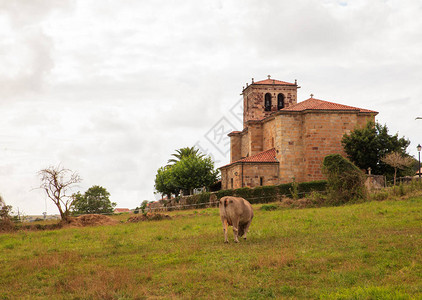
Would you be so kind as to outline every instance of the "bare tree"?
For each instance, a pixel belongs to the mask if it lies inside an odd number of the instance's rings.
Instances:
[[[11,206],[6,205],[5,201],[4,201],[2,196],[0,194],[0,220],[4,219],[9,218],[9,213],[11,209]]]
[[[39,177],[40,175],[41,183],[40,188],[44,189],[47,195],[54,203],[57,207],[60,213],[61,219],[65,222],[68,218],[70,213],[69,209],[73,201],[72,195],[67,195],[67,192],[71,189],[73,185],[78,183],[82,181],[78,173],[72,171],[64,168],[59,165],[57,167],[51,166],[38,172]]]
[[[391,152],[387,154],[380,160],[394,168],[395,172],[394,173],[394,185],[396,185],[396,181],[397,169],[404,169],[407,167],[411,166],[414,162],[412,158],[408,156],[405,156],[398,152]]]

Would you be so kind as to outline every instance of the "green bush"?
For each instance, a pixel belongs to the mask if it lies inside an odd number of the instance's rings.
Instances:
[[[283,184],[276,186],[277,190],[279,195],[283,195],[289,197],[291,197],[292,196],[290,191],[292,188],[292,183],[287,183],[289,184]]]
[[[270,204],[266,204],[268,205],[262,205],[260,209],[261,210],[268,211],[277,210],[278,207],[276,205]]]
[[[234,190],[221,190],[216,192],[217,199],[220,199],[225,196],[233,196],[234,194]]]
[[[282,198],[283,196],[292,197],[291,190],[295,190],[292,183],[290,183],[273,186],[262,186],[254,188],[250,188],[246,187],[237,189],[229,190],[221,190],[215,193],[218,200],[225,196],[233,196],[245,198],[247,200],[252,204],[267,203],[276,201]],[[297,185],[297,193],[299,198],[303,197],[307,194],[311,193],[312,191],[323,192],[326,190],[327,185],[327,181],[323,180],[319,180],[321,181],[316,181],[300,183],[296,183]]]
[[[322,169],[324,173],[328,178],[327,188],[328,192],[328,203],[332,205],[340,205],[352,201],[365,198],[367,193],[366,188],[364,184],[365,180],[365,174],[350,161],[339,154],[333,154],[325,157],[323,161],[323,165]]]
[[[309,193],[313,191],[319,192],[323,192],[326,190],[327,186],[327,181],[325,180],[318,180],[320,181],[315,181],[299,183],[298,189],[300,194],[307,193]]]

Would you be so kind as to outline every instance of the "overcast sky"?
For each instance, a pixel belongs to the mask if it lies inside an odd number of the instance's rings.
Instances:
[[[262,80],[269,74],[275,79],[292,82],[297,78],[299,86],[298,101],[304,101],[312,92],[315,98],[379,111],[377,121],[388,126],[391,134],[399,133],[412,141],[407,151],[416,157],[416,145],[422,142],[422,120],[414,120],[422,114],[422,4],[420,0],[409,1],[353,0],[288,1],[276,0],[173,1],[147,0],[60,0],[0,0],[0,193],[8,204],[26,214],[57,214],[57,210],[38,187],[40,183],[37,173],[42,168],[58,164],[78,172],[84,181],[74,190],[83,192],[93,185],[101,185],[111,193],[111,199],[121,207],[135,208],[144,200],[155,200],[154,179],[157,169],[166,163],[175,149],[196,145],[216,160],[216,165],[221,166],[229,161],[226,131],[243,129],[239,118],[241,90],[251,79]]]

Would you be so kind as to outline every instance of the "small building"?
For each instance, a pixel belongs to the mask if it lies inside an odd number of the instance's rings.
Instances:
[[[343,135],[349,133],[357,127],[364,127],[368,121],[375,121],[376,111],[349,106],[314,98],[312,94],[308,100],[297,103],[297,82],[291,83],[272,79],[268,75],[268,79],[248,84],[242,91],[244,108],[243,119],[243,130],[230,132],[230,164],[220,167],[222,184],[222,189],[263,186],[292,182],[293,178],[299,182],[319,180],[324,178],[321,169],[322,160],[326,155],[338,153],[345,155],[341,142]]]

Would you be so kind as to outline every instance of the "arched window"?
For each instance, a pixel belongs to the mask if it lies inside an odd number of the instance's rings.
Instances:
[[[277,109],[279,110],[284,108],[284,95],[281,93],[279,93],[277,99]]]
[[[265,107],[265,111],[271,111],[271,95],[270,93],[266,93],[265,96],[265,101],[264,105]]]

